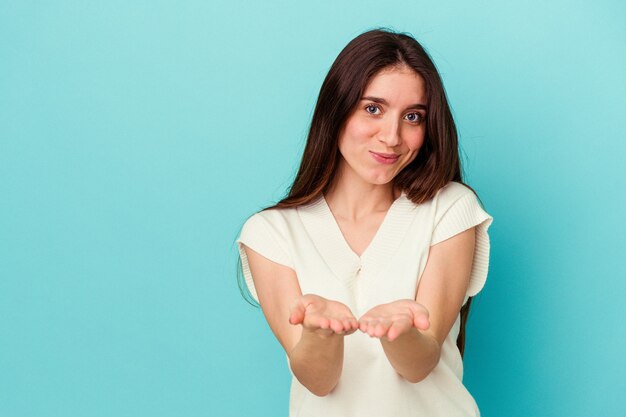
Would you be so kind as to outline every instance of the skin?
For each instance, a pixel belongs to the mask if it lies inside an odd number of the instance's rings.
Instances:
[[[460,310],[469,282],[475,242],[474,227],[430,247],[428,260],[414,299],[397,300],[374,307],[357,319],[345,304],[313,294],[302,294],[294,269],[270,261],[249,248],[245,247],[259,302],[270,327],[285,350],[294,376],[316,396],[328,395],[339,381],[343,362],[344,338],[358,330],[378,339],[391,365],[406,380],[414,383],[423,380],[438,363],[442,345]],[[388,209],[401,192],[393,187],[394,177],[417,156],[424,141],[426,109],[413,107],[414,103],[428,105],[423,78],[407,67],[394,67],[383,70],[372,78],[366,87],[362,99],[348,117],[339,135],[338,144],[342,157],[337,174],[325,197],[346,241],[355,253],[360,256],[372,240]],[[372,157],[371,151],[400,155],[394,164],[382,164]],[[384,103],[370,98],[384,99]]]
[[[326,200],[333,200],[336,194],[347,194],[348,198],[337,201],[338,209],[353,218],[372,210],[368,207],[363,208],[354,204],[364,202],[375,203],[383,207],[397,197],[398,192],[393,190],[392,181],[395,176],[414,160],[423,144],[426,132],[425,118],[427,110],[417,107],[410,107],[414,104],[427,105],[427,98],[423,78],[405,67],[384,70],[374,77],[366,87],[362,98],[347,119],[340,133],[338,146],[343,158],[340,165],[338,175],[331,190],[326,195]],[[373,158],[371,152],[375,152],[400,155],[399,161],[390,165],[382,164]],[[388,104],[376,102],[365,97],[384,99]]]

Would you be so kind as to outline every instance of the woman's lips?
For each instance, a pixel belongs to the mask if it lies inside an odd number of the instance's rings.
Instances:
[[[390,154],[378,153],[370,151],[370,152],[372,156],[377,162],[385,164],[392,164],[396,162],[399,158],[399,155],[394,154]]]

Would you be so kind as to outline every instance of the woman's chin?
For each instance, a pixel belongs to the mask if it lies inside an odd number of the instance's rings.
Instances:
[[[388,184],[393,180],[393,176],[387,174],[385,175],[373,175],[368,177],[365,181],[371,184],[378,185],[383,185]]]

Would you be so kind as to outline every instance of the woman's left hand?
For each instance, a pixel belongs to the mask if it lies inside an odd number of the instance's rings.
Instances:
[[[385,338],[391,342],[414,327],[420,330],[424,330],[428,329],[430,325],[429,318],[429,313],[425,306],[413,300],[406,299],[404,300],[398,300],[390,303],[379,305],[371,309],[359,318],[359,328],[362,332],[367,333],[370,337]]]

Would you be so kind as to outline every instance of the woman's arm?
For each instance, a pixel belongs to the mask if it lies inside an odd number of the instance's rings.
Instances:
[[[373,308],[359,320],[360,329],[373,337],[379,337],[386,356],[396,371],[410,382],[418,382],[426,378],[439,361],[442,345],[459,313],[467,290],[472,266],[475,243],[475,227],[469,229],[431,247],[427,263],[419,284],[415,300],[400,300]]]
[[[354,332],[358,328],[358,324],[348,307],[341,303],[325,299],[315,295],[302,295],[295,271],[288,267],[270,260],[244,245],[255,287],[261,308],[270,327],[287,354],[291,369],[298,381],[314,394],[320,396],[328,395],[336,385],[340,377],[343,363],[343,336]]]
[[[298,298],[291,307],[289,322],[293,324],[302,324],[302,333],[299,341],[289,354],[291,369],[305,387],[318,396],[328,395],[336,385],[341,375],[343,363],[344,336],[352,333],[357,330],[358,324],[347,306],[339,302],[328,300],[316,295],[309,294]]]

